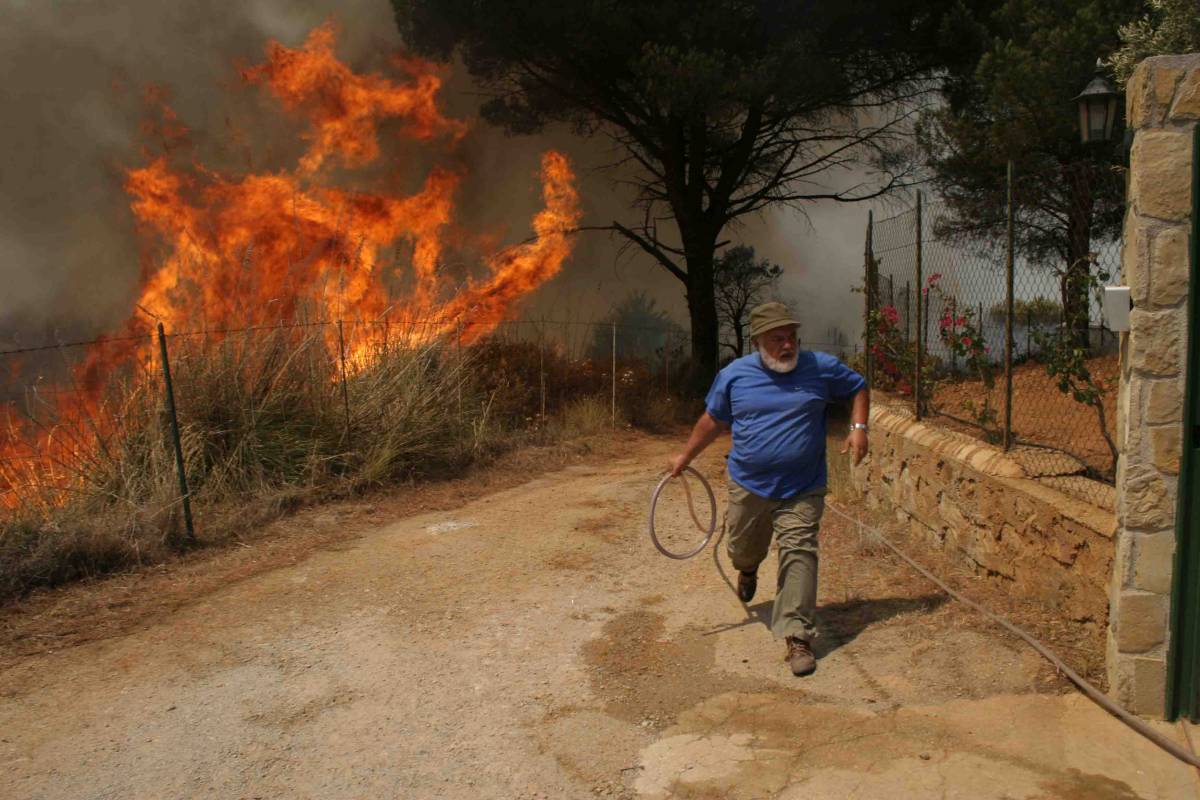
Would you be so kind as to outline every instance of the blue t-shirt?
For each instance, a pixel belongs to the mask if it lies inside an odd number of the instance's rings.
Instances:
[[[824,489],[827,482],[825,410],[830,402],[848,399],[866,386],[865,380],[835,357],[821,352],[799,351],[797,367],[789,373],[777,373],[764,366],[757,352],[734,360],[719,372],[706,398],[706,413],[732,427],[733,448],[727,462],[730,478],[748,491],[766,498],[787,499],[799,494]]]

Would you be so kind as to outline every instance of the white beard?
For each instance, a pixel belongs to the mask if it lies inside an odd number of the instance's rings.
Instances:
[[[788,373],[792,371],[796,368],[798,361],[798,352],[794,353],[789,359],[777,359],[769,355],[763,348],[759,348],[760,357],[764,365],[769,369],[778,373]]]

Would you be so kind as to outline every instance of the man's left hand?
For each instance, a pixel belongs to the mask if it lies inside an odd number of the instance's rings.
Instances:
[[[853,457],[853,464],[858,465],[866,455],[868,450],[868,441],[867,432],[861,429],[855,429],[850,432],[846,439],[843,447],[840,452],[844,454],[852,451]]]

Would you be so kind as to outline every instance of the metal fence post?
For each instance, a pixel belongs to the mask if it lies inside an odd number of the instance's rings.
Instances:
[[[171,374],[166,337],[163,325],[160,321],[157,326],[159,341],[167,407],[172,435],[177,472],[181,495],[187,542],[193,545],[196,541],[190,503],[190,494],[187,482]]]
[[[915,268],[917,288],[926,299],[925,303],[918,301],[917,306],[917,328],[920,333],[916,346],[914,383],[913,387],[915,416],[918,421],[922,418],[922,377],[925,331],[924,324],[926,315],[922,307],[927,311],[927,295],[923,284],[922,241],[922,193],[918,191],[916,198],[916,219]]]
[[[905,342],[909,341],[911,322],[911,306],[910,299],[911,287],[910,282],[906,281],[904,295],[905,302],[904,306],[905,310],[904,314],[905,320]]]
[[[1026,335],[1026,355],[1027,359],[1032,357],[1031,338],[1033,323],[1032,311],[1027,310]]]
[[[611,348],[612,364],[612,375],[611,412],[612,424],[614,428],[616,424],[616,386],[617,382],[616,373],[617,332],[617,324],[615,320],[612,323],[612,344]]]
[[[865,376],[869,387],[874,385],[874,359],[872,354],[873,334],[872,316],[875,309],[875,291],[873,245],[873,211],[869,209],[866,230],[864,253],[864,284],[865,306],[864,310],[865,348]]]
[[[1007,166],[1007,209],[1006,242],[1006,282],[1005,347],[1005,413],[1003,433],[1003,448],[1008,451],[1012,445],[1013,364],[1015,303],[1014,290],[1015,269],[1014,264],[1014,215],[1013,192],[1013,162],[1009,160]]]
[[[462,403],[462,322],[460,318],[456,323],[455,343],[456,349],[456,356],[455,360],[456,366],[456,392],[457,412],[461,424],[463,414]]]
[[[664,349],[664,395],[669,398],[670,358],[671,331],[669,327],[665,330]]]
[[[540,396],[540,418],[544,422],[546,414],[546,387],[545,364],[545,323],[544,319],[540,330],[539,343],[539,374]]]
[[[350,414],[348,396],[345,349],[343,325],[343,321],[339,319],[337,324],[339,341],[339,354],[341,378],[341,385],[344,409],[344,430],[343,439],[348,445],[350,442]]]
[[[930,315],[930,295],[925,293],[923,303],[924,316],[922,320],[921,343],[924,353],[928,353],[928,331]]]

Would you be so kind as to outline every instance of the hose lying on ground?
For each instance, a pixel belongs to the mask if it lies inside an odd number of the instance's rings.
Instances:
[[[889,541],[878,528],[866,524],[838,508],[836,504],[827,500],[826,508],[863,529],[869,530],[875,538],[915,570],[955,599],[968,606],[1024,641],[1051,663],[1088,698],[1132,729],[1174,757],[1200,769],[1200,757],[1190,752],[1152,728],[1147,723],[1116,704],[1063,662],[1060,658],[1039,641],[1007,620],[960,594],[915,561]]]
[[[864,529],[870,531],[876,539],[902,560],[953,598],[966,605],[1024,641],[1049,662],[1088,698],[1136,732],[1179,760],[1200,769],[1200,757],[1164,736],[1142,720],[1115,703],[1068,666],[1065,662],[1035,638],[1007,620],[957,592],[890,542],[877,527],[869,525],[838,508],[837,504],[826,498],[825,508],[859,527],[860,534]],[[654,545],[662,554],[675,559],[691,558],[703,550],[712,538],[716,524],[716,502],[711,487],[704,477],[690,466],[684,470],[693,474],[700,482],[708,494],[712,513],[711,520],[706,532],[696,515],[691,492],[685,476],[683,480],[689,512],[695,525],[705,536],[699,546],[686,553],[679,554],[669,551],[660,543],[655,530],[654,515],[660,493],[672,476],[668,474],[661,479],[652,496],[649,518],[649,532]],[[713,559],[723,579],[733,590],[733,585],[722,569],[718,555],[718,548],[714,548]]]

